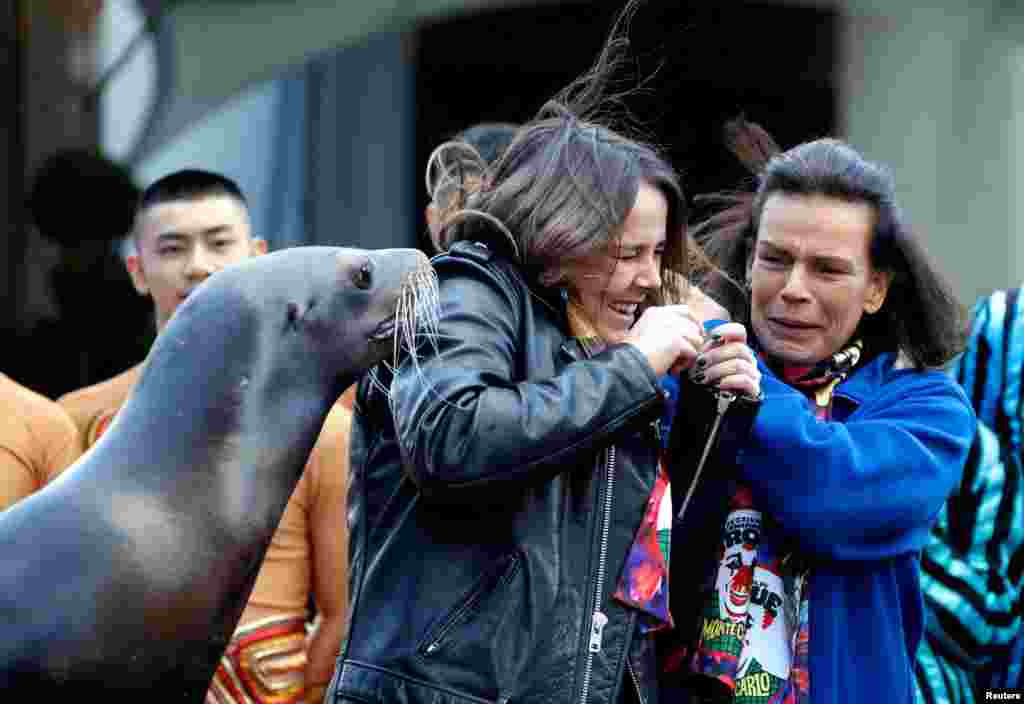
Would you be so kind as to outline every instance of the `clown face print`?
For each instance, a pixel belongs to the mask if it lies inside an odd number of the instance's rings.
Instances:
[[[728,517],[723,537],[723,558],[720,563],[716,584],[716,589],[719,595],[719,617],[730,622],[746,624],[753,582],[757,546],[760,541],[760,512],[748,509],[743,509],[732,512]]]

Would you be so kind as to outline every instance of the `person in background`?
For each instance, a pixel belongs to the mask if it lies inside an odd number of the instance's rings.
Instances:
[[[1020,289],[999,290],[976,302],[966,350],[949,368],[970,398],[980,421],[960,488],[944,507],[922,557],[922,585],[929,614],[925,637],[916,659],[920,702],[943,704],[982,702],[985,689],[1024,687],[1024,639],[1020,635],[1024,603],[1022,577],[1024,570],[1024,482],[1021,390],[1024,377],[1024,315]]]
[[[57,245],[58,260],[48,276],[49,289],[56,305],[56,317],[45,316],[21,334],[4,356],[12,356],[10,364],[4,363],[5,371],[48,398],[55,398],[71,390],[110,377],[144,356],[154,336],[151,310],[144,299],[132,294],[133,286],[117,248],[131,230],[135,207],[140,193],[127,168],[92,150],[62,149],[48,156],[36,170],[26,202],[32,223],[42,238]]]
[[[427,188],[431,189],[438,179],[434,171],[445,166],[438,157],[456,145],[467,145],[477,158],[461,159],[448,167],[466,169],[469,173],[453,174],[443,180],[443,187],[434,188],[424,212],[432,245],[436,252],[441,248],[440,235],[449,218],[464,207],[468,193],[478,190],[484,174],[480,167],[492,168],[515,136],[518,126],[512,123],[486,122],[473,125],[460,132],[450,140],[441,144],[431,155],[428,161],[426,172]]]
[[[345,634],[347,538],[344,521],[350,412],[338,402],[330,412],[304,472],[278,525],[232,642],[227,647],[206,699],[211,703],[272,702],[277,704],[320,701],[332,671],[333,659]],[[162,331],[179,306],[197,286],[220,270],[266,251],[266,242],[252,235],[246,199],[234,181],[213,172],[189,169],[167,175],[146,188],[139,201],[133,231],[135,251],[126,262],[137,292],[151,297],[158,331]],[[98,442],[131,392],[144,364],[140,364],[112,379],[61,397],[60,402],[75,420],[83,435],[86,448]],[[308,609],[310,596],[317,610],[315,619]]]
[[[138,202],[131,234],[135,252],[126,258],[126,267],[137,292],[150,299],[157,332],[162,330],[178,306],[196,286],[219,269],[266,251],[266,241],[251,236],[247,204],[236,184],[220,175],[200,170],[184,170],[164,177],[147,188]],[[109,379],[62,395],[58,400],[75,422],[85,448],[92,445],[120,407],[144,366],[140,363]]]

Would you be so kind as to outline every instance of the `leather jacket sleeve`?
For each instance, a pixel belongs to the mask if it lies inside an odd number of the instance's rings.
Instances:
[[[544,315],[528,297],[532,295],[516,272],[503,263],[452,254],[433,261],[440,280],[441,317],[436,347],[427,342],[420,346],[429,354],[416,365],[406,359],[399,367],[391,387],[396,430],[406,471],[425,497],[439,497],[471,487],[515,488],[541,482],[574,465],[579,453],[591,451],[614,439],[614,434],[638,421],[651,422],[664,406],[655,374],[639,350],[628,344],[613,345],[591,358],[569,362],[556,370],[552,360],[540,359],[529,338],[534,334],[553,334],[551,324],[543,333],[530,317]],[[526,378],[540,368],[552,370],[539,378]]]

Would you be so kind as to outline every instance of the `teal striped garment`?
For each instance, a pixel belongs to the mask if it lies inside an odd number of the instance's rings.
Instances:
[[[997,292],[977,303],[967,348],[949,370],[968,392],[979,419],[978,430],[964,469],[961,485],[942,508],[922,557],[922,583],[927,615],[926,634],[915,660],[919,702],[938,704],[981,701],[980,690],[985,686],[1020,686],[1021,616],[1021,575],[1024,564],[1024,496],[1021,491],[1023,446],[1021,378],[1024,373],[1024,311],[1018,289]]]

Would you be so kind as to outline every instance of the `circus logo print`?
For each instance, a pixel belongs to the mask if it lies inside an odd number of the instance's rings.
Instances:
[[[734,623],[746,623],[754,582],[754,562],[758,545],[760,541],[761,515],[758,511],[747,509],[735,510],[728,516],[725,527],[722,546],[723,554],[716,581],[716,589],[719,595],[719,617]]]
[[[754,605],[760,606],[763,612],[762,617],[761,624],[763,628],[768,628],[773,624],[778,615],[782,602],[782,597],[777,593],[772,591],[768,584],[759,580],[754,581],[751,593],[751,599]]]
[[[769,704],[775,702],[786,702],[791,701],[785,695],[790,689],[786,682],[765,671],[758,671],[746,675],[738,680],[734,696],[736,704]]]
[[[779,680],[788,680],[792,662],[791,644],[795,625],[791,616],[793,610],[787,611],[784,607],[785,594],[783,581],[779,573],[779,566],[777,560],[767,560],[764,565],[758,564],[755,572],[750,601],[749,615],[754,626],[748,630],[747,641],[740,658],[738,678],[741,682],[749,673],[764,672]]]

